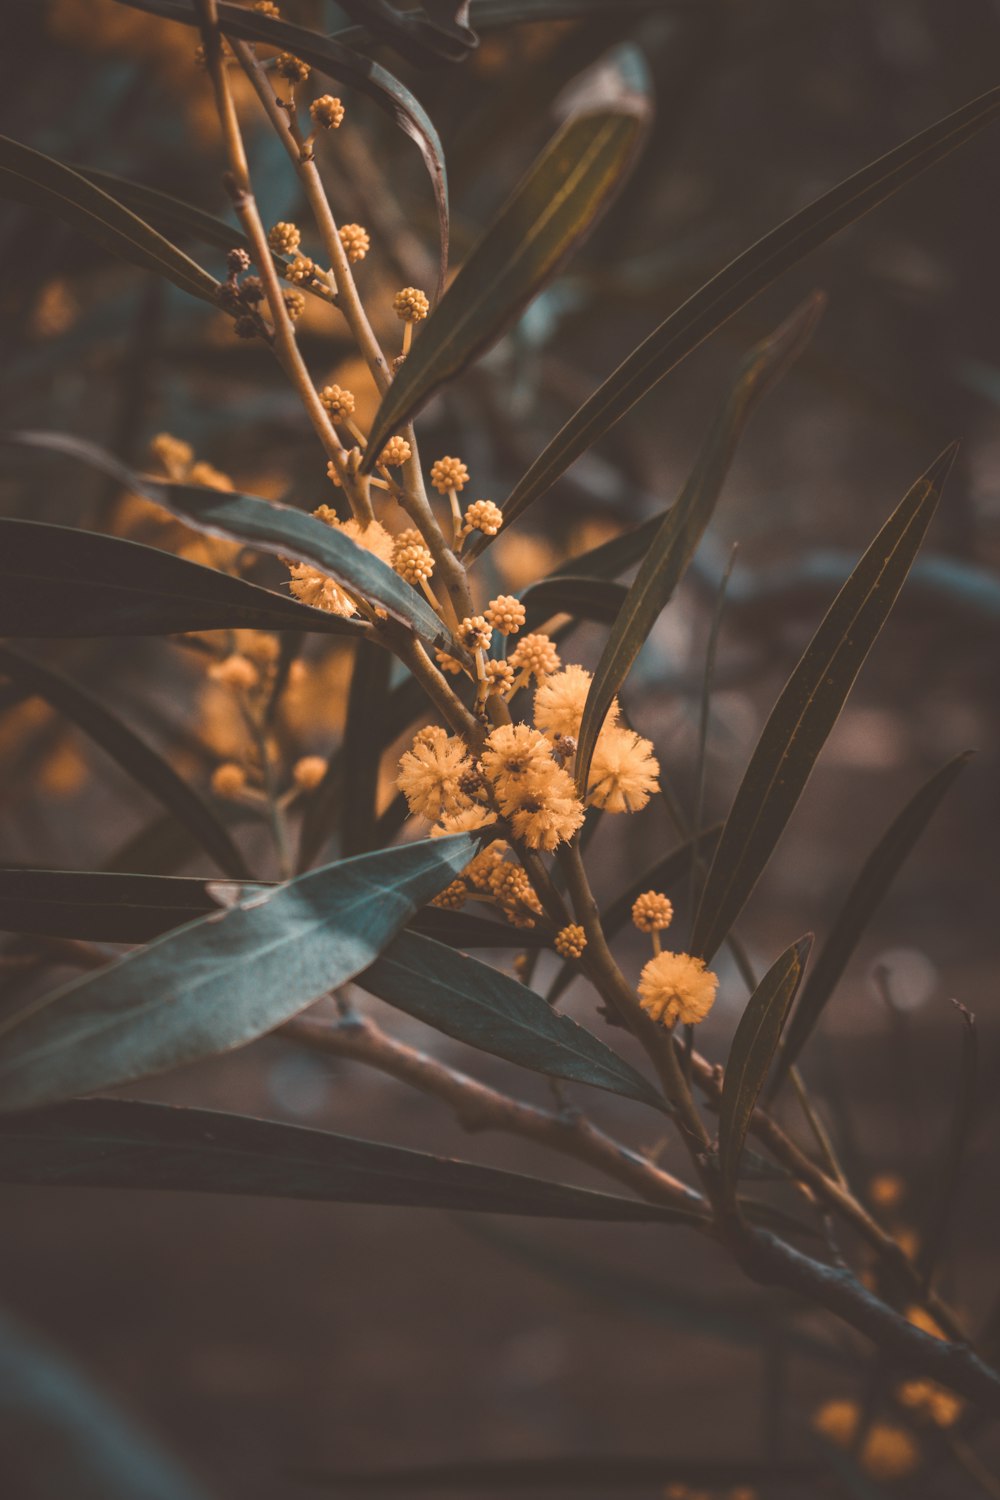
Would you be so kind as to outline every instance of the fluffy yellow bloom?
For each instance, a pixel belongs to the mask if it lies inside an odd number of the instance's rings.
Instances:
[[[549,637],[542,633],[531,633],[521,638],[509,658],[512,666],[516,672],[527,672],[539,681],[550,674],[557,672],[561,664],[557,649]]]
[[[872,1423],[863,1441],[860,1457],[861,1466],[875,1479],[889,1481],[902,1478],[913,1472],[919,1462],[919,1450],[913,1437],[904,1429],[893,1424],[877,1421]],[[837,1446],[848,1447],[853,1443],[860,1416],[858,1403],[849,1399],[835,1399],[827,1402],[813,1415],[812,1426]]]
[[[609,725],[600,732],[592,760],[587,791],[587,802],[612,814],[638,811],[646,805],[651,794],[658,789],[659,764],[652,752],[652,743],[631,730]]]
[[[584,709],[592,680],[591,673],[581,666],[572,664],[544,678],[537,690],[534,699],[534,719],[536,726],[553,739],[560,737],[578,738]],[[616,725],[620,710],[616,698],[605,719],[605,728]]]
[[[534,769],[517,778],[509,778],[503,794],[498,788],[497,794],[502,810],[509,819],[515,835],[531,848],[550,851],[573,836],[584,820],[584,808],[576,798],[573,778],[551,759],[544,769]]]
[[[555,936],[554,945],[558,954],[565,959],[580,959],[586,946],[587,940],[583,927],[577,924],[570,924],[558,931]]]
[[[459,781],[470,768],[467,745],[455,735],[431,740],[418,735],[410,751],[404,753],[400,760],[397,784],[406,798],[411,813],[433,820],[453,814],[469,806],[469,801],[459,789]]]
[[[431,837],[438,837],[465,832],[473,832],[495,820],[494,816],[488,809],[476,804],[471,804],[457,811],[443,814],[434,828],[431,829]]]
[[[673,917],[673,907],[671,901],[664,894],[650,890],[637,897],[632,907],[632,921],[638,930],[648,933],[662,931],[669,927]]]
[[[524,724],[512,724],[497,727],[488,736],[482,756],[483,769],[502,799],[507,793],[509,782],[531,771],[544,771],[552,764],[551,747],[545,737],[536,730]]]
[[[349,617],[358,612],[354,600],[333,580],[309,564],[291,563],[290,567],[292,593],[302,602],[343,617]],[[391,567],[393,554],[393,539],[379,521],[373,521],[364,529],[354,517],[342,523],[328,506],[320,506],[315,514]]]
[[[642,1009],[654,1020],[671,1027],[678,1019],[685,1024],[694,1024],[704,1019],[712,1008],[718,986],[718,977],[707,969],[703,960],[683,953],[663,952],[651,959],[643,968],[638,988]]]

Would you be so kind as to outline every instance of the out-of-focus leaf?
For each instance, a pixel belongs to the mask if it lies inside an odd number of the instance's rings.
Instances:
[[[364,989],[449,1036],[481,1050],[548,1076],[586,1083],[663,1110],[663,1099],[651,1084],[595,1036],[568,1017],[553,1011],[540,996],[499,970],[409,930],[398,935],[356,982]]]
[[[344,800],[340,831],[342,850],[345,856],[363,853],[373,847],[376,816],[375,807],[382,749],[385,737],[384,722],[387,710],[391,656],[372,642],[359,641],[356,648],[347,708],[347,716],[342,749],[343,775],[349,794]]]
[[[63,1361],[61,1355],[6,1315],[0,1313],[0,1452],[3,1456],[4,1493],[14,1500],[134,1500],[208,1500],[205,1492],[144,1434],[138,1430],[79,1372]]]
[[[583,98],[474,247],[386,392],[374,421],[366,452],[366,467],[372,468],[387,439],[413,416],[441,386],[455,379],[477,356],[492,345],[512,320],[549,280],[595,224],[623,182],[645,131],[650,105],[644,65],[635,48],[623,47],[615,55],[616,89]]]
[[[975,1016],[960,1002],[953,1000],[952,1004],[959,1013],[962,1025],[960,1068],[954,1099],[951,1127],[934,1197],[928,1211],[926,1229],[922,1236],[916,1264],[926,1283],[930,1285],[949,1231],[959,1190],[968,1143],[977,1119],[979,1100],[979,1047]]]
[[[754,1459],[740,1461],[683,1459],[580,1453],[550,1458],[475,1460],[379,1470],[339,1470],[293,1469],[294,1476],[338,1494],[395,1494],[421,1492],[436,1495],[457,1492],[467,1496],[483,1491],[597,1491],[608,1496],[632,1489],[647,1490],[673,1484],[723,1490],[740,1485],[800,1486],[816,1479],[823,1469],[815,1463],[771,1464]]]
[[[601,438],[625,413],[704,340],[784,272],[936,162],[966,142],[1000,115],[1000,88],[994,88],[924,130],[818,198],[740,254],[666,319],[618,368],[561,429],[517,485],[503,507],[506,527],[555,483],[580,454]]]
[[[61,162],[5,136],[0,136],[0,195],[49,212],[99,241],[106,249],[140,267],[163,276],[191,295],[214,304],[219,283],[203,268],[107,192]]]
[[[39,998],[0,1023],[0,1111],[15,1111],[112,1087],[237,1047],[271,1030],[368,966],[412,914],[457,875],[477,850],[477,840],[468,834],[424,841],[331,865],[267,890],[256,889],[235,904],[159,938],[107,967]]]
[[[0,518],[0,636],[41,638],[158,635],[220,629],[304,630],[355,636],[366,634],[367,624],[308,607],[262,587],[149,546],[121,538],[23,519]]]
[[[719,1162],[724,1187],[730,1199],[735,1196],[741,1155],[752,1115],[775,1054],[784,1024],[801,978],[812,942],[811,934],[788,948],[766,973],[749,999],[736,1031],[726,1065],[719,1114]]]
[[[674,506],[667,512],[626,595],[594,673],[581,722],[575,768],[578,791],[584,796],[588,785],[592,757],[601,726],[638,653],[682,577],[712,515],[738,443],[758,402],[803,351],[823,310],[825,298],[814,293],[779,328],[750,351],[699,452],[696,463]]]
[[[770,1091],[772,1098],[806,1044],[861,938],[901,866],[911,852],[940,803],[974,752],[968,751],[956,757],[929,779],[905,806],[868,857],[837,916],[803,986],[794,1012],[785,1034]]]
[[[166,481],[134,472],[98,446],[66,434],[39,432],[19,432],[0,435],[0,442],[12,447],[31,448],[63,455],[109,475],[126,488],[154,502],[202,532],[315,566],[357,595],[363,596],[412,629],[429,645],[445,643],[446,635],[440,620],[423,598],[386,564],[338,530],[311,515],[288,506],[240,493]]]
[[[508,948],[529,949],[545,947],[551,939],[551,933],[537,926],[532,929],[515,928],[510,924],[481,917],[462,911],[451,911],[434,907],[425,907],[408,926],[412,930],[454,948]]]
[[[614,1222],[689,1223],[684,1213],[585,1189],[389,1145],[291,1125],[217,1112],[126,1100],[95,1099],[26,1112],[0,1122],[0,1181],[37,1186],[80,1186],[215,1193],[351,1203],[389,1205]]]
[[[657,514],[633,529],[567,561],[555,570],[549,579],[543,580],[539,587],[565,578],[582,577],[609,580],[613,579],[640,561],[646,554],[664,519],[664,514]]]
[[[544,579],[525,590],[521,596],[527,615],[525,630],[534,630],[547,619],[564,613],[575,618],[611,625],[619,614],[627,592],[625,586],[611,581],[567,575]]]
[[[370,59],[315,31],[220,0],[217,10],[222,32],[249,42],[262,42],[295,54],[314,69],[352,87],[371,98],[377,106],[389,113],[401,130],[412,139],[420,151],[431,179],[439,218],[441,283],[448,260],[449,218],[447,179],[443,149],[434,125],[419,101],[395,76]],[[197,25],[197,13],[186,0],[119,0],[134,8],[190,25]]]
[[[183,780],[164,758],[89,691],[33,657],[12,647],[0,645],[0,672],[5,673],[65,715],[106,752],[133,779],[162,804],[183,825],[226,874],[238,879],[249,878],[244,858],[209,805]]]
[[[729,933],[765,867],[861,669],[898,596],[933,515],[956,450],[952,444],[912,487],[870,546],[835,599],[772,710],[734,799],[703,892],[692,935],[692,952],[710,960]]]
[[[523,24],[543,24],[555,21],[568,21],[606,18],[609,0],[472,0],[469,9],[469,22],[476,32],[487,33]],[[615,0],[615,11],[638,16],[651,10],[689,11],[695,9],[702,0]],[[334,34],[336,41],[345,46],[363,48],[373,45],[375,38],[372,29],[359,24],[343,28]]]

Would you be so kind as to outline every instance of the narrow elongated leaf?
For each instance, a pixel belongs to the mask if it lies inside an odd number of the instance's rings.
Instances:
[[[941,802],[974,752],[969,751],[956,757],[927,781],[901,811],[868,857],[837,916],[805,982],[784,1039],[771,1090],[772,1097],[803,1050],[859,942],[897,873]]]
[[[546,492],[584,451],[603,436],[639,400],[710,335],[789,268],[972,137],[1000,115],[1000,88],[994,88],[895,148],[808,205],[740,254],[677,309],[631,354],[560,430],[515,488],[503,507],[507,526],[533,501]]]
[[[621,1222],[690,1222],[685,1214],[620,1197],[390,1145],[238,1115],[128,1100],[94,1099],[26,1112],[0,1122],[0,1181],[36,1186],[61,1186],[196,1192]]]
[[[249,875],[242,854],[210,806],[184,781],[163,757],[88,690],[18,649],[0,645],[0,670],[43,699],[67,717],[110,756],[134,780],[161,803],[179,823],[183,825],[226,874],[241,880]]]
[[[580,795],[587,791],[591,762],[599,731],[614,699],[661,612],[671,598],[696,549],[713,512],[738,443],[755,406],[803,350],[821,314],[826,299],[815,293],[779,328],[750,351],[698,455],[697,461],[674,506],[667,512],[624,599],[595,672],[581,721],[575,772]]]
[[[552,938],[551,932],[538,926],[532,929],[516,928],[507,923],[480,917],[464,911],[454,911],[428,906],[417,914],[408,926],[414,931],[454,948],[511,948],[528,949],[546,947]]]
[[[726,1066],[719,1115],[719,1160],[723,1183],[729,1198],[735,1197],[740,1160],[753,1111],[764,1085],[780,1039],[781,1033],[804,969],[812,941],[810,934],[787,949],[764,976],[749,999],[735,1034]]]
[[[428,604],[388,566],[342,533],[311,515],[288,506],[240,493],[165,481],[134,472],[98,446],[66,434],[39,432],[3,433],[0,441],[13,447],[34,448],[63,455],[103,472],[202,532],[315,566],[352,591],[377,604],[432,645],[446,641],[443,625]]]
[[[252,42],[263,42],[295,54],[314,69],[352,87],[374,100],[418,146],[431,179],[439,219],[441,282],[448,262],[449,218],[447,179],[443,149],[434,125],[419,101],[394,75],[370,59],[315,31],[220,0],[217,8],[220,26],[225,34]],[[120,0],[131,7],[193,26],[197,24],[197,14],[188,0]]]
[[[853,685],[898,596],[932,518],[957,448],[953,444],[912,487],[869,547],[829,609],[771,712],[732,804],[703,892],[692,935],[692,952],[710,960],[728,934],[767,864]]]
[[[149,546],[121,538],[28,520],[0,517],[0,636],[40,638],[159,635],[217,629],[293,629],[357,636],[367,633],[367,624],[308,607],[262,587]]]
[[[0,1112],[23,1109],[113,1087],[243,1045],[274,1028],[369,965],[416,909],[449,883],[475,853],[478,840],[467,834],[416,843],[327,866],[283,885],[252,892],[232,906],[190,924],[35,1001],[0,1024]]]
[[[664,513],[658,513],[633,529],[611,539],[584,553],[569,559],[537,586],[542,587],[551,582],[574,577],[611,580],[641,561],[646,554],[664,519]]]
[[[565,613],[576,618],[611,625],[619,615],[627,593],[625,586],[611,581],[567,575],[545,579],[525,590],[521,596],[527,615],[525,629],[533,630],[555,615]]]
[[[951,1000],[962,1025],[960,1066],[955,1090],[951,1126],[943,1159],[940,1166],[934,1197],[927,1211],[926,1224],[917,1257],[917,1265],[926,1285],[930,1285],[949,1234],[961,1184],[967,1150],[979,1111],[979,1046],[975,1015],[957,1000]]]
[[[648,85],[635,60],[639,55],[630,47],[617,53],[620,83],[616,98],[585,104],[564,124],[473,249],[392,382],[375,417],[366,453],[369,470],[389,437],[419,411],[436,390],[453,379],[496,340],[513,319],[555,273],[598,220],[623,182],[645,130],[649,112]]]
[[[606,1045],[567,1016],[554,1012],[541,997],[499,970],[409,930],[400,934],[356,981],[361,987],[459,1041],[548,1076],[583,1082],[662,1109],[664,1101],[653,1086]]]
[[[535,1493],[551,1489],[562,1493],[595,1490],[606,1496],[633,1489],[648,1491],[673,1484],[723,1490],[741,1485],[802,1487],[822,1474],[822,1466],[812,1463],[772,1464],[755,1459],[742,1460],[698,1459],[579,1453],[569,1456],[474,1460],[377,1470],[295,1469],[295,1476],[336,1494],[425,1494],[433,1496],[456,1492],[464,1496],[506,1490]]]
[[[387,652],[372,643],[361,641],[356,648],[347,708],[347,717],[342,750],[343,777],[350,794],[344,799],[341,826],[342,850],[345,856],[362,853],[373,847],[376,816],[375,807],[384,734],[383,722],[387,711],[391,658]]]
[[[105,190],[62,163],[5,136],[0,136],[0,195],[49,212],[99,241],[105,248],[144,269],[155,271],[192,295],[213,303],[219,283],[203,268]]]

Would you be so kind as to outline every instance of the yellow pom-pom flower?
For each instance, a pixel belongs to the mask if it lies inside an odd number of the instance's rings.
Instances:
[[[703,960],[684,953],[663,952],[651,959],[642,969],[638,989],[642,1008],[652,1019],[670,1027],[677,1021],[695,1025],[708,1015],[714,1002],[718,986],[718,977],[707,969]]]
[[[404,753],[400,760],[397,785],[404,795],[411,813],[433,821],[469,808],[469,800],[460,790],[459,782],[471,767],[466,744],[458,737],[447,735],[442,739],[436,737],[433,741],[418,735],[409,751]]]
[[[587,802],[612,814],[638,811],[646,805],[651,794],[658,790],[659,763],[652,752],[652,743],[631,730],[609,725],[601,731],[594,751],[588,781]]]

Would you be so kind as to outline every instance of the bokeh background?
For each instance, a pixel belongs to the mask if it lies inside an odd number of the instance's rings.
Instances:
[[[796,269],[674,372],[490,554],[494,576],[514,588],[672,501],[740,356],[817,286],[830,303],[811,348],[754,419],[693,572],[641,656],[627,699],[683,806],[693,805],[704,648],[723,566],[739,542],[720,645],[709,744],[705,816],[723,815],[757,731],[835,585],[907,487],[952,437],[963,443],[926,555],[864,673],[742,928],[758,966],[807,929],[823,935],[859,864],[904,799],[952,754],[978,751],[882,906],[803,1066],[859,1188],[889,1172],[903,1185],[892,1228],[919,1238],[953,1111],[961,1035],[952,996],[977,1014],[980,1106],[949,1246],[946,1286],[976,1329],[988,1324],[997,1292],[997,921],[1000,575],[997,133],[995,126]],[[779,1308],[702,1242],[650,1229],[565,1226],[290,1203],[4,1189],[0,1268],[5,1307],[60,1348],[219,1497],[270,1500],[305,1493],[288,1470],[595,1452],[687,1458],[809,1454],[809,1414],[866,1378],[790,1352]],[[550,133],[557,93],[612,45],[632,38],[651,70],[657,115],[637,170],[593,239],[504,341],[421,419],[424,454],[461,453],[480,493],[499,500],[559,425],[649,330],[732,255],[842,177],[996,82],[1000,15],[991,0],[770,0],[663,4],[649,14],[622,3],[583,23],[526,25],[489,38],[466,65],[417,74],[387,55],[428,108],[444,140],[452,182],[456,262]],[[327,498],[321,455],[265,350],[232,339],[229,322],[32,210],[0,209],[0,398],[3,426],[56,428],[93,439],[142,468],[155,433],[172,432],[239,488],[310,507]],[[13,1],[0,60],[2,130],[62,159],[142,180],[224,214],[220,144],[192,33],[104,0]],[[166,838],[153,803],[49,709],[0,685],[2,863],[215,873]],[[586,1182],[586,1175],[498,1140],[466,1139],[438,1106],[390,1083],[272,1042],[146,1085],[141,1096],[260,1114]],[[341,89],[350,115],[324,168],[338,218],[366,224],[374,242],[358,284],[387,341],[399,337],[389,304],[398,285],[431,282],[435,228],[428,184],[414,147],[364,101]],[[195,653],[167,641],[78,641],[38,648],[96,688],[199,786],[240,745],[230,703]],[[202,559],[205,543],[81,468],[5,455],[0,471],[4,513],[116,531]],[[314,641],[283,731],[283,754],[330,753],[340,736],[349,657]],[[594,867],[604,896],[676,841],[664,809],[600,832]],[[356,389],[363,421],[376,402],[336,318],[320,307],[299,326],[313,371]],[[285,157],[245,100],[254,181],[265,221],[303,217]],[[898,1490],[916,1500],[986,1494],[967,1473],[933,1465]],[[721,1058],[745,992],[729,970],[702,1046]],[[497,1082],[511,1074],[392,1015],[398,1032]],[[8,1437],[16,1494],[45,1494],[46,1444],[31,1459]],[[657,1128],[609,1098],[594,1113],[630,1139],[653,1146]],[[286,1],[287,16],[331,30],[344,22],[334,4]],[[238,830],[261,875],[270,874],[264,836],[248,825]],[[573,1015],[592,1020],[594,997],[579,983],[567,998]],[[25,947],[7,940],[4,956],[22,994]],[[578,633],[580,659],[591,659],[602,637],[594,626]],[[60,977],[50,954],[36,984]],[[544,1101],[532,1078],[512,1086]]]

